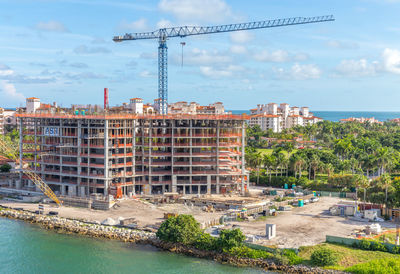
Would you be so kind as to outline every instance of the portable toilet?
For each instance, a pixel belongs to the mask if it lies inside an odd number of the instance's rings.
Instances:
[[[292,184],[292,189],[295,189],[296,185],[294,184]]]
[[[85,110],[82,110],[81,113],[81,115],[85,116]]]
[[[75,115],[79,115],[79,110],[75,110]]]
[[[314,197],[317,196],[316,193],[316,191],[312,191]]]
[[[288,189],[288,184],[286,182],[284,185],[284,189]]]
[[[303,199],[299,199],[298,202],[298,207],[303,207],[304,205],[304,200]]]

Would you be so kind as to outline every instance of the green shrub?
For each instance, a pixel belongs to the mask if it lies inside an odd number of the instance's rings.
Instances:
[[[180,215],[176,217],[171,217],[164,221],[161,225],[156,234],[159,239],[170,242],[181,243],[187,245],[193,244],[202,232],[199,223],[190,215]]]
[[[358,242],[357,246],[361,249],[366,250],[370,250],[371,248],[371,242],[367,240],[363,240],[365,239],[361,240],[362,241]]]
[[[4,164],[0,166],[0,172],[8,172],[12,169],[11,165],[8,164]]]
[[[234,229],[230,230],[224,229],[225,230],[221,230],[219,237],[218,237],[216,246],[218,250],[222,251],[226,251],[231,249],[234,247],[238,247],[243,245],[243,241],[245,240],[245,236],[241,231],[240,229]]]
[[[314,265],[319,266],[331,266],[336,264],[338,260],[338,258],[334,251],[331,250],[327,248],[322,247],[314,251],[311,256],[311,261]]]
[[[211,236],[210,234],[206,233],[201,233],[195,241],[194,244],[195,247],[202,250],[207,250],[209,251],[214,250],[216,249],[216,245],[217,239]]]
[[[388,251],[387,247],[383,244],[379,242],[371,242],[371,245],[370,250],[377,251],[387,252]]]
[[[400,246],[393,246],[391,250],[391,253],[396,254],[400,254]]]
[[[387,259],[382,259],[370,261],[369,262],[360,264],[354,265],[346,269],[347,272],[359,274],[395,274],[400,273],[400,260],[397,258],[385,258]]]
[[[283,253],[284,256],[287,257],[289,261],[288,262],[289,265],[294,265],[301,264],[303,261],[303,259],[296,254],[293,250],[285,250]]]
[[[236,257],[241,258],[261,259],[265,259],[273,257],[274,256],[270,253],[266,251],[262,250],[258,250],[250,248],[246,246],[237,246],[228,250],[227,254],[228,253]]]

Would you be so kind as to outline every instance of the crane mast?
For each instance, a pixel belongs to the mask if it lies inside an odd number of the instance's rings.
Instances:
[[[167,114],[168,110],[168,73],[167,69],[168,65],[168,53],[167,40],[168,38],[177,37],[183,38],[189,36],[209,34],[258,29],[296,25],[315,23],[334,21],[333,15],[325,15],[327,16],[307,17],[297,17],[271,20],[259,21],[244,23],[202,27],[194,26],[187,26],[167,28],[162,28],[158,30],[150,32],[134,33],[126,34],[122,36],[114,36],[113,41],[115,42],[119,42],[131,40],[158,39],[159,43],[158,52],[158,98],[159,110],[161,114]]]

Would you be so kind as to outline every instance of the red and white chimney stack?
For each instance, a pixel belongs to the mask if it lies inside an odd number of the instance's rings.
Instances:
[[[104,108],[106,111],[109,107],[109,93],[108,88],[104,88]]]

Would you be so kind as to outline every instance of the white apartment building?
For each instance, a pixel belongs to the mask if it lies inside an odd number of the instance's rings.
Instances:
[[[39,98],[31,97],[26,99],[26,113],[35,113],[38,108],[40,108],[41,105],[40,100]]]
[[[252,115],[248,121],[249,125],[252,126],[259,125],[261,129],[266,131],[267,130],[272,129],[274,133],[275,132],[281,132],[282,129],[281,124],[281,116],[277,115],[267,114],[255,114],[257,115]]]
[[[218,102],[211,104],[207,106],[202,106],[196,102],[192,102],[188,103],[184,101],[179,101],[181,102],[171,103],[168,108],[169,114],[212,114],[216,115],[221,114],[226,114],[224,106],[222,102]]]
[[[271,129],[275,132],[280,132],[284,129],[289,128],[296,126],[300,126],[311,125],[323,120],[320,118],[315,116],[310,112],[308,107],[302,107],[300,108],[296,106],[290,107],[288,103],[283,103],[278,106],[276,103],[270,103],[268,104],[260,104],[255,108],[250,110],[250,117],[248,121],[250,126],[259,125],[262,130],[266,130]]]
[[[141,98],[133,98],[129,100],[131,101],[130,102],[129,107],[131,108],[133,113],[138,114],[143,114],[143,99]]]

